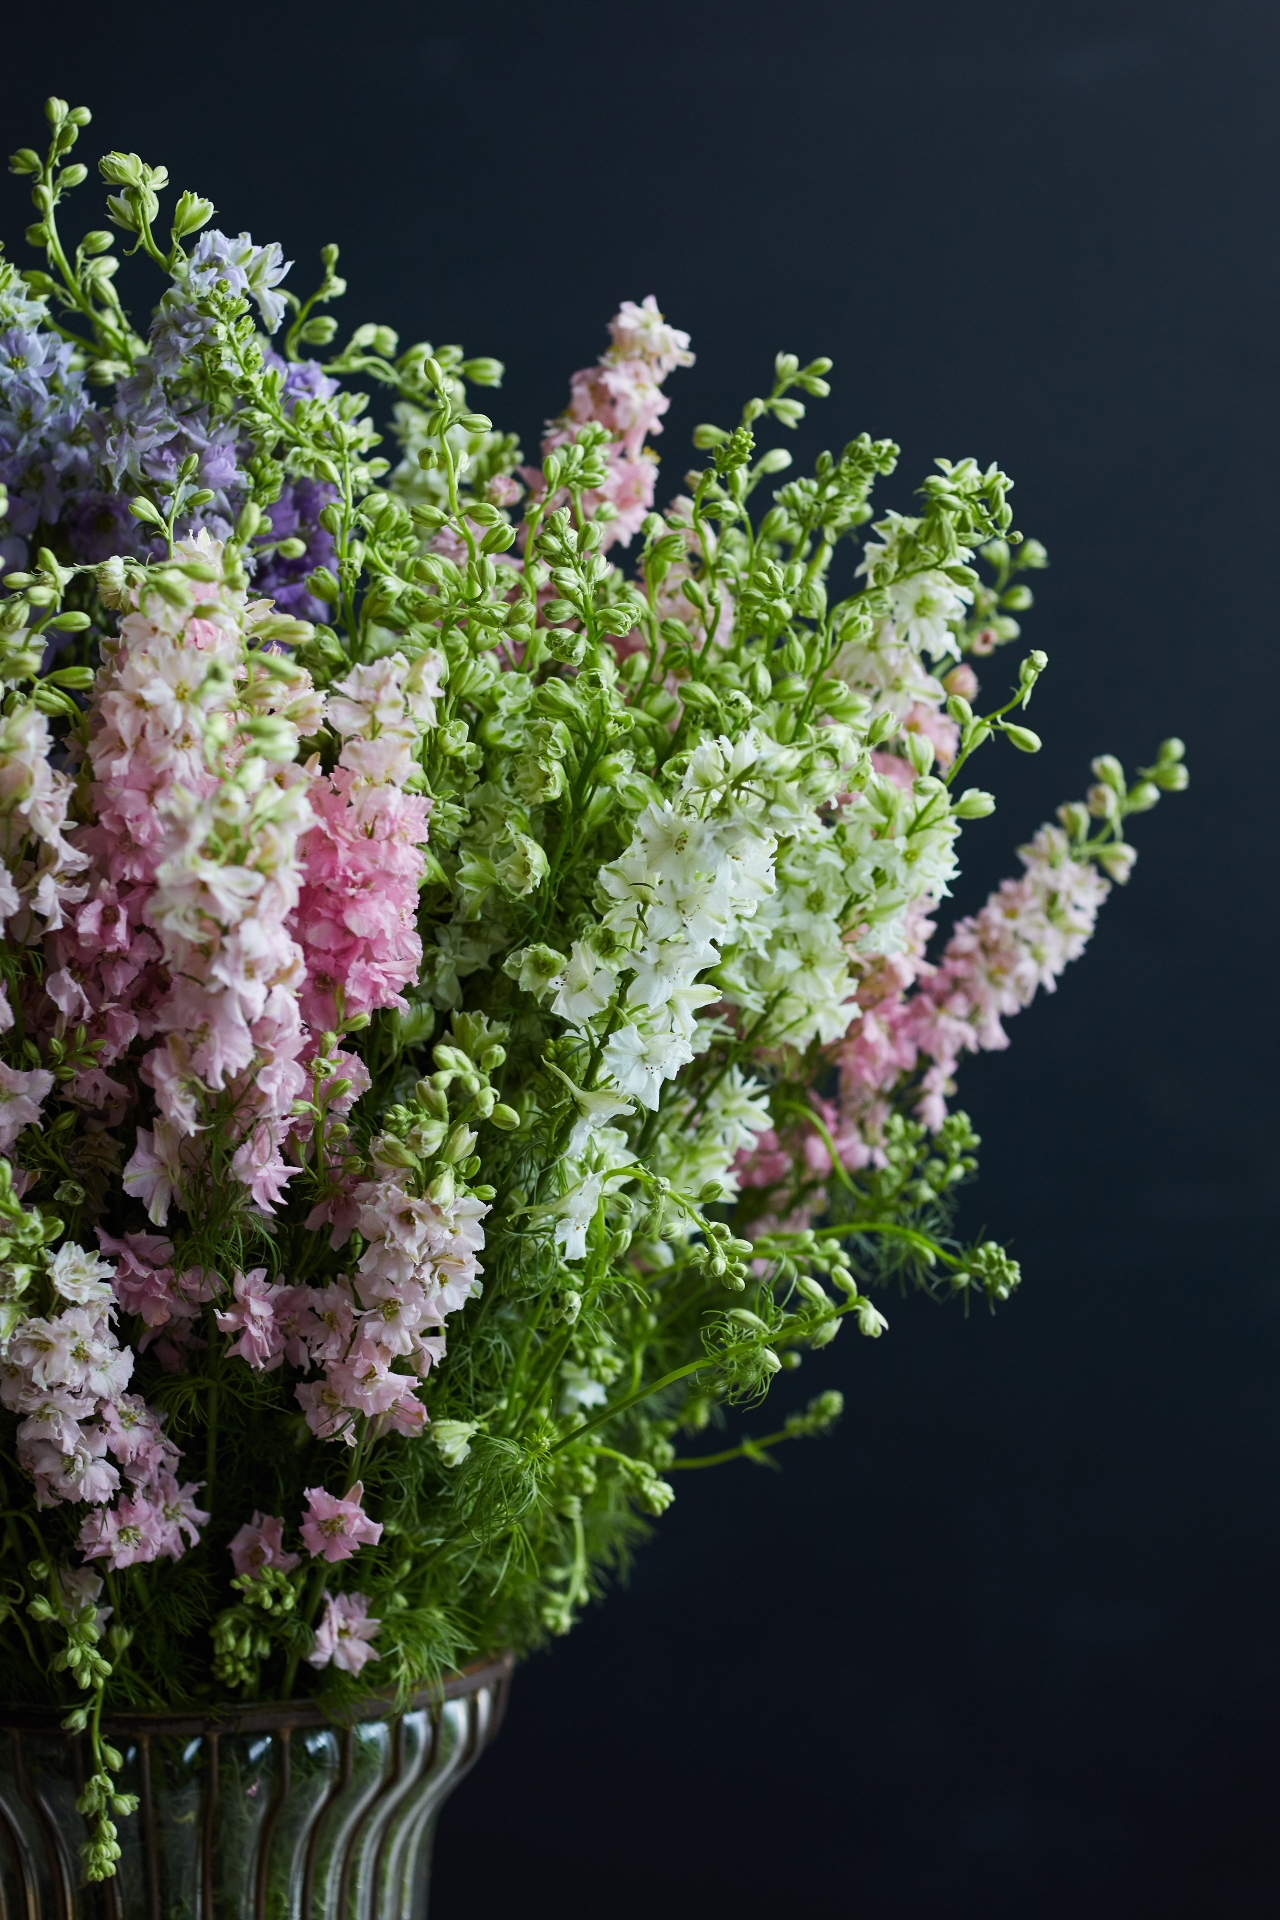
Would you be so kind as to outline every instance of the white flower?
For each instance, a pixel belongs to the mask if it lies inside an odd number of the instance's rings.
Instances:
[[[561,1367],[561,1376],[564,1383],[561,1396],[560,1409],[562,1417],[603,1405],[607,1400],[607,1388],[603,1383],[592,1377],[586,1368],[567,1362]]]
[[[894,582],[888,590],[891,615],[897,636],[918,653],[927,653],[934,659],[949,654],[959,659],[957,640],[947,623],[962,616],[965,605],[973,601],[969,588],[958,586],[944,573],[935,569],[907,576]]]
[[[513,829],[509,832],[512,848],[496,865],[496,875],[500,884],[519,897],[526,896],[540,886],[549,869],[548,857],[542,847],[529,835]]]
[[[574,1160],[584,1151],[592,1134],[615,1118],[632,1113],[634,1109],[631,1100],[620,1098],[612,1091],[583,1091],[553,1062],[548,1061],[548,1066],[570,1091],[579,1107],[579,1116],[575,1123],[567,1150],[567,1157]]]
[[[439,1451],[445,1466],[453,1469],[469,1456],[471,1439],[477,1430],[478,1423],[447,1419],[433,1421],[429,1429],[430,1437]]]
[[[633,1095],[651,1110],[656,1110],[662,1081],[672,1077],[695,1056],[686,1038],[674,1033],[642,1035],[635,1023],[630,1023],[611,1036],[603,1051],[604,1064],[622,1093]]]
[[[888,1322],[884,1315],[867,1298],[863,1297],[858,1300],[856,1314],[860,1330],[866,1337],[878,1338],[888,1327]]]
[[[88,1252],[73,1243],[65,1243],[48,1262],[49,1275],[58,1294],[64,1299],[80,1306],[110,1302],[113,1298],[110,1282],[114,1275],[114,1267],[96,1254]]]
[[[676,939],[650,944],[635,957],[634,976],[627,989],[627,1004],[655,1010],[667,1004],[673,993],[686,988],[699,970],[699,957],[685,940]]]
[[[724,1076],[705,1102],[705,1125],[716,1133],[724,1149],[730,1154],[752,1148],[758,1135],[772,1126],[766,1088],[734,1066]]]
[[[556,1219],[555,1238],[567,1262],[583,1259],[587,1253],[586,1235],[596,1215],[604,1187],[604,1176],[593,1172],[566,1193],[555,1206]]]
[[[552,1005],[553,1012],[577,1025],[583,1025],[596,1014],[605,1010],[612,999],[616,985],[615,975],[581,940],[573,942],[571,954]]]

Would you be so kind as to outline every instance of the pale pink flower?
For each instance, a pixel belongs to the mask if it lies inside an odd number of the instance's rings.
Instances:
[[[426,1408],[416,1393],[416,1381],[402,1379],[401,1390],[396,1400],[379,1418],[374,1429],[377,1434],[394,1431],[408,1438],[417,1438],[424,1432],[427,1424]],[[443,1340],[419,1343],[419,1354],[424,1346],[437,1347],[443,1352]]]
[[[275,1303],[288,1289],[267,1282],[265,1267],[245,1273],[236,1272],[232,1284],[234,1303],[224,1311],[215,1311],[214,1318],[219,1330],[225,1333],[238,1332],[239,1338],[227,1349],[230,1356],[239,1357],[256,1370],[273,1370],[281,1365],[284,1351],[284,1336],[276,1326]]]
[[[163,1517],[153,1502],[141,1497],[136,1499],[125,1496],[113,1507],[92,1513],[86,1517],[79,1534],[79,1545],[86,1561],[104,1558],[113,1572],[135,1564],[152,1562],[163,1549],[165,1530]]]
[[[73,1452],[80,1439],[80,1421],[93,1410],[93,1404],[66,1389],[32,1390],[16,1379],[5,1382],[4,1402],[13,1410],[28,1413],[17,1429],[17,1442],[20,1463],[27,1467],[26,1450],[40,1446],[51,1445],[64,1455]]]
[[[23,1129],[39,1120],[42,1104],[54,1085],[53,1074],[46,1069],[38,1068],[24,1072],[0,1062],[0,1151],[7,1154]]]
[[[369,1615],[367,1598],[360,1594],[346,1595],[326,1595],[325,1613],[316,1630],[314,1649],[307,1657],[313,1667],[322,1668],[331,1663],[342,1671],[358,1674],[369,1661],[378,1657],[370,1642],[375,1639],[381,1623],[378,1618]]]
[[[965,661],[955,666],[943,677],[942,684],[948,694],[972,701],[979,691],[979,684],[977,676],[972,667]]]
[[[306,1039],[296,1002],[303,956],[285,928],[298,896],[297,844],[312,820],[305,793],[312,775],[292,758],[268,764],[249,748],[246,721],[274,712],[287,727],[320,725],[322,705],[304,670],[278,654],[279,673],[248,676],[245,641],[268,606],[247,607],[243,593],[207,582],[198,614],[168,607],[156,596],[124,620],[100,677],[88,744],[97,821],[83,836],[95,868],[89,899],[58,944],[57,959],[85,992],[105,1064],[142,1033],[161,1035],[160,1047],[143,1061],[142,1078],[155,1089],[159,1111],[154,1136],[144,1128],[124,1179],[158,1224],[207,1160],[207,1094],[229,1089],[242,1131],[230,1140],[231,1168],[264,1213],[277,1205],[290,1174],[280,1154],[304,1080],[295,1061]],[[234,785],[208,767],[203,746],[207,723],[218,714],[226,727],[222,766],[243,776]],[[181,551],[207,560],[218,557],[209,542],[195,541]],[[241,832],[243,810],[252,801],[253,831]]]
[[[154,1503],[160,1517],[159,1552],[175,1560],[182,1557],[186,1545],[198,1545],[200,1529],[211,1518],[208,1513],[198,1508],[193,1497],[205,1482],[178,1484],[172,1473],[163,1470],[148,1487],[148,1496]]]
[[[644,359],[652,365],[658,378],[662,378],[677,367],[693,365],[695,356],[689,351],[689,335],[667,323],[651,293],[639,304],[629,301],[622,301],[619,313],[609,322],[609,331],[617,353],[626,358]]]
[[[138,1395],[123,1395],[117,1402],[104,1404],[100,1417],[109,1448],[135,1482],[151,1481],[161,1472],[173,1472],[180,1457],[179,1451],[165,1435],[158,1416]]]
[[[306,1307],[310,1317],[305,1336],[312,1359],[324,1364],[337,1359],[348,1350],[355,1328],[355,1303],[349,1286],[339,1279],[322,1289],[307,1289]]]
[[[281,1201],[288,1182],[299,1170],[284,1162],[268,1127],[262,1125],[236,1150],[231,1163],[233,1171],[248,1189],[255,1205],[265,1212],[271,1212]]]
[[[19,1455],[21,1462],[32,1474],[35,1483],[37,1507],[42,1507],[59,1502],[105,1504],[120,1486],[120,1477],[116,1468],[106,1459],[107,1437],[100,1427],[93,1423],[81,1429],[70,1452],[65,1454],[49,1441],[37,1442]]]
[[[362,1510],[363,1484],[357,1481],[347,1495],[334,1495],[321,1488],[307,1489],[305,1495],[309,1509],[300,1529],[303,1542],[312,1557],[321,1557],[331,1563],[350,1558],[362,1544],[376,1544],[382,1536],[382,1525],[368,1518]]]
[[[383,1414],[393,1406],[403,1389],[404,1378],[390,1371],[386,1358],[375,1349],[356,1346],[348,1359],[329,1363],[326,1369],[327,1383],[347,1407],[370,1418]]]
[[[619,542],[627,546],[653,505],[656,463],[643,444],[647,433],[660,431],[660,419],[670,403],[660,389],[667,375],[677,366],[693,364],[686,333],[668,326],[651,295],[642,304],[626,301],[609,325],[613,344],[594,367],[580,370],[571,377],[569,407],[558,421],[550,422],[542,442],[543,458],[574,437],[576,427],[595,420],[614,436],[603,449],[607,471],[603,488],[583,495],[582,510],[589,515],[605,500],[615,508],[617,516],[605,526],[603,549]],[[543,494],[543,478],[537,469],[520,470],[536,499]],[[562,491],[550,505],[558,505],[565,496]]]
[[[9,1344],[9,1359],[27,1372],[36,1388],[63,1387],[105,1398],[117,1398],[127,1387],[134,1360],[131,1350],[119,1348],[106,1322],[85,1308],[72,1307],[51,1319],[33,1318],[20,1322]]]
[[[348,1407],[335,1387],[327,1380],[317,1383],[300,1383],[295,1390],[295,1396],[311,1431],[320,1439],[343,1438],[349,1446],[355,1444],[352,1410]]]
[[[256,1510],[250,1521],[245,1523],[227,1544],[237,1575],[255,1575],[265,1567],[273,1567],[287,1574],[301,1563],[300,1556],[282,1549],[283,1519],[275,1516],[264,1516]]]
[[[66,1020],[74,1021],[87,1020],[93,1011],[83,989],[65,966],[46,976],[45,991]]]
[[[96,1231],[101,1249],[116,1258],[113,1282],[115,1294],[125,1312],[135,1314],[144,1313],[144,1304],[154,1296],[156,1279],[163,1274],[166,1281],[170,1278],[174,1251],[172,1242],[162,1236],[131,1232],[122,1238],[115,1238],[99,1227]]]
[[[135,1149],[121,1176],[125,1190],[142,1201],[153,1223],[163,1226],[180,1176],[179,1141],[168,1122],[159,1117],[154,1131],[141,1127],[137,1129]]]

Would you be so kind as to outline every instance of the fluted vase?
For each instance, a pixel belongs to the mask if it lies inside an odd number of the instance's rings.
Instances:
[[[138,1794],[138,1812],[117,1821],[122,1854],[114,1879],[86,1884],[78,1860],[86,1826],[74,1807],[88,1770],[87,1740],[61,1731],[56,1712],[32,1708],[0,1708],[0,1920],[426,1920],[433,1832],[440,1805],[494,1735],[502,1717],[512,1669],[510,1656],[474,1666],[392,1715],[376,1700],[343,1724],[328,1719],[309,1702],[273,1704],[222,1716],[126,1714],[104,1719],[103,1732],[125,1757],[120,1790]]]

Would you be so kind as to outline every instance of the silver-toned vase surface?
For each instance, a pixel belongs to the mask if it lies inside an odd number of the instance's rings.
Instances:
[[[122,1854],[115,1879],[87,1885],[78,1864],[85,1823],[74,1807],[86,1774],[85,1738],[63,1733],[53,1712],[0,1707],[0,1920],[426,1920],[433,1829],[440,1806],[495,1734],[504,1710],[514,1661],[506,1656],[470,1668],[391,1716],[374,1701],[347,1724],[334,1723],[306,1702],[256,1707],[225,1717],[122,1715],[104,1721],[104,1733],[126,1758],[120,1788],[139,1795],[138,1813],[117,1821]]]

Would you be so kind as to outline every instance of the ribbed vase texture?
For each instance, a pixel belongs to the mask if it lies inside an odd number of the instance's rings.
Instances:
[[[117,1821],[123,1855],[114,1881],[85,1885],[77,1855],[85,1824],[74,1808],[89,1760],[85,1740],[61,1733],[53,1716],[0,1708],[0,1920],[426,1920],[432,1837],[438,1808],[498,1729],[509,1684],[509,1660],[478,1667],[446,1684],[443,1696],[418,1696],[403,1714],[334,1725],[303,1704],[253,1710],[224,1721],[140,1715],[114,1720],[103,1729],[126,1758],[120,1788],[139,1795],[139,1812]]]

